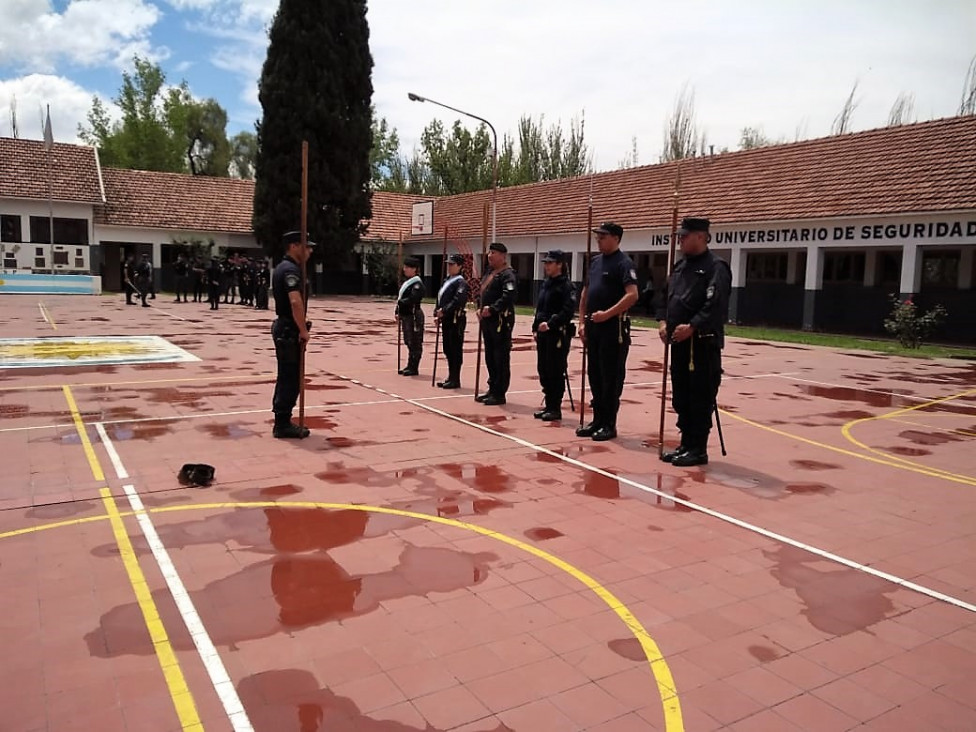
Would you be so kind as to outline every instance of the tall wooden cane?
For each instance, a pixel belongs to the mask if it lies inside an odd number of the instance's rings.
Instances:
[[[435,317],[435,349],[433,367],[432,373],[431,386],[435,386],[439,345],[440,325],[439,321]],[[442,252],[442,276],[441,285],[446,278],[447,266],[446,258],[447,256],[447,243],[448,229],[445,224],[444,231],[444,236]],[[436,295],[434,307],[436,313],[437,308]]]
[[[477,301],[478,309],[478,336],[476,370],[474,392],[474,398],[476,402],[479,396],[480,384],[480,373],[481,367],[483,334],[480,313],[482,302],[481,304],[480,295]],[[483,208],[483,222],[482,251],[481,272],[479,282],[479,291],[483,284],[486,275],[487,263],[488,239],[488,214],[489,208],[486,202]]]
[[[399,299],[399,289],[402,285],[403,259],[403,235],[401,231],[399,236],[398,251],[397,279],[398,297]],[[398,317],[396,320],[397,338],[397,367],[398,372],[402,370],[402,328]]]
[[[580,326],[583,333],[583,343],[581,369],[581,383],[579,400],[580,406],[579,426],[583,428],[586,409],[587,358],[588,353],[585,318],[585,302],[581,296],[580,301]],[[593,178],[591,174],[587,221],[587,242],[586,257],[583,263],[583,292],[586,293],[589,281],[589,272],[592,255],[593,191]]]
[[[301,189],[301,229],[300,233],[303,256],[301,272],[301,288],[305,314],[307,315],[308,302],[307,279],[307,261],[308,255],[307,242],[307,199],[308,177],[308,141],[303,139],[301,153],[302,170]],[[302,342],[300,350],[299,375],[299,428],[303,430],[305,426],[305,389],[306,351],[307,343]]]
[[[676,246],[680,184],[681,180],[680,161],[677,166],[675,185],[673,196],[672,221],[672,229],[669,244],[669,248],[665,294],[665,308],[667,304],[668,290],[674,265]],[[659,457],[664,455],[664,437],[669,359],[669,343],[665,341],[662,368],[662,382],[659,433]]]

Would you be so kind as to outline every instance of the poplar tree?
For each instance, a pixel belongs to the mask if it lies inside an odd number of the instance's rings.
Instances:
[[[363,221],[370,218],[371,81],[372,59],[368,44],[369,36],[365,0],[282,0],[270,28],[270,42],[259,85],[259,98],[264,115],[257,125],[258,151],[255,161],[255,193],[252,223],[257,239],[269,253],[280,253],[279,241],[284,232],[301,228],[301,151],[303,139],[309,142],[308,195],[308,230],[320,247],[319,252],[331,258],[347,255],[364,228]]]

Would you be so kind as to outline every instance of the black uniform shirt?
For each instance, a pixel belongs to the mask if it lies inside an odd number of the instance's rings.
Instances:
[[[449,284],[439,296],[436,308],[442,311],[443,318],[453,317],[457,312],[463,312],[468,299],[469,291],[469,287],[463,276],[458,276],[454,281]]]
[[[636,269],[630,257],[619,250],[609,255],[600,254],[595,256],[589,270],[589,279],[587,284],[586,307],[587,314],[610,309],[619,302],[624,295],[626,286],[638,284]]]
[[[550,329],[556,330],[566,325],[572,321],[575,308],[575,301],[573,288],[567,276],[561,274],[555,277],[547,278],[543,281],[539,294],[532,329],[535,333],[542,322],[547,322]]]
[[[720,345],[724,345],[724,327],[728,314],[728,304],[731,288],[731,270],[728,264],[707,248],[703,253],[690,257],[685,257],[675,265],[667,289],[667,296],[664,309],[658,311],[658,319],[666,319],[668,335],[672,334],[678,325],[689,324],[695,327],[696,335],[716,336]]]
[[[177,260],[174,264],[174,272],[177,277],[182,277],[187,275],[188,271],[188,263],[184,260]]]
[[[290,292],[297,292],[301,294],[302,288],[302,275],[300,267],[295,260],[286,255],[275,268],[272,277],[272,290],[275,303],[275,315],[286,323],[292,325],[297,329],[298,325],[294,320],[290,298]]]
[[[491,311],[491,318],[507,311],[514,311],[514,306],[517,293],[517,279],[515,271],[510,267],[506,267],[489,275],[490,279],[487,285],[481,290],[480,307],[488,307]]]
[[[412,316],[421,305],[425,292],[425,287],[422,280],[419,280],[408,287],[396,304],[395,314],[405,317]]]

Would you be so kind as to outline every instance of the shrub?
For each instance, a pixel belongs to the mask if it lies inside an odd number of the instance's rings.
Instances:
[[[910,297],[902,301],[895,295],[891,295],[892,310],[888,318],[884,319],[884,327],[887,332],[897,338],[898,342],[905,348],[917,348],[943,323],[947,316],[947,310],[940,304],[936,304],[931,310],[919,315],[919,310]]]

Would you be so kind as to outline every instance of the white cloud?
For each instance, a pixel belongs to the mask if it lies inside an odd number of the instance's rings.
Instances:
[[[0,135],[11,136],[11,108],[15,107],[20,139],[42,139],[43,116],[45,108],[50,105],[52,128],[55,140],[62,142],[80,142],[77,133],[79,124],[86,123],[94,94],[68,79],[52,75],[33,74],[19,78],[0,81]]]
[[[145,0],[72,0],[62,13],[53,12],[49,2],[32,0],[5,0],[0,16],[0,65],[33,72],[54,72],[62,61],[67,64],[88,67],[109,63],[119,66],[128,65],[134,52],[155,59],[149,39],[150,31],[160,17],[159,8]]]

